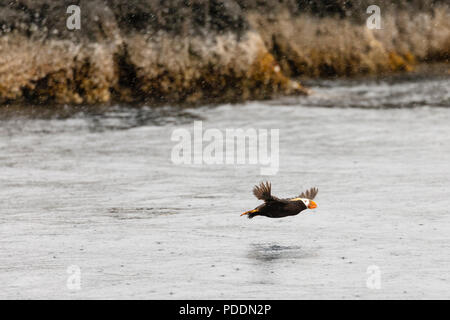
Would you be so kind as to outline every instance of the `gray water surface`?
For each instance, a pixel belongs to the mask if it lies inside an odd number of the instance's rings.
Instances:
[[[316,85],[311,97],[285,98],[272,101],[191,109],[111,107],[107,112],[82,111],[68,115],[34,112],[33,116],[8,114],[0,123],[0,298],[194,298],[302,299],[321,298],[450,298],[450,80],[446,77],[392,82],[323,82]],[[250,128],[280,129],[280,168],[276,176],[261,176],[259,165],[174,165],[171,160],[171,133],[178,128],[192,130],[194,121],[202,120],[205,129]],[[259,217],[249,220],[239,214],[260,204],[251,191],[253,185],[263,180],[272,180],[274,194],[281,197],[295,196],[312,185],[319,187],[318,208],[290,218],[270,219]],[[77,265],[81,272],[81,290],[69,290],[67,267]],[[366,284],[374,265],[380,272],[381,289],[371,289]]]

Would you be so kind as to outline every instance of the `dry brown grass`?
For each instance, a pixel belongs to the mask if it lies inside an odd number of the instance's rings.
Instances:
[[[272,50],[281,65],[284,72],[290,75],[306,75],[314,77],[319,76],[342,75],[348,76],[357,74],[374,73],[403,70],[411,70],[417,61],[438,60],[446,60],[450,55],[450,11],[448,6],[436,7],[432,13],[417,13],[413,15],[405,11],[382,15],[382,30],[370,30],[364,25],[354,23],[349,20],[338,19],[330,17],[321,18],[303,15],[293,17],[287,12],[280,13],[276,18],[269,21],[266,17],[255,13],[250,15],[249,20],[251,24],[262,36],[268,48]]]
[[[288,94],[305,92],[299,84],[284,76],[258,34],[250,31],[244,38],[239,40],[232,33],[208,38],[192,37],[174,37],[163,34],[156,37],[135,34],[115,45],[97,43],[76,45],[68,41],[54,40],[44,42],[31,40],[21,37],[2,37],[0,45],[0,102],[17,101],[26,101],[34,103],[51,103],[92,104],[105,103],[115,99],[130,102],[185,102],[192,103],[201,102],[241,101],[248,99],[264,99],[279,93]]]
[[[239,40],[232,33],[209,38],[194,37],[190,38],[170,38],[166,37],[158,38],[136,35],[127,41],[130,60],[136,69],[140,91],[150,99],[162,97],[169,101],[185,101],[192,102],[200,99],[206,101],[217,101],[221,100],[236,101],[252,98],[265,98],[278,93],[285,93],[302,92],[301,87],[280,73],[277,64],[272,56],[267,50],[260,36],[253,32],[248,32],[244,38]]]
[[[110,101],[110,89],[116,80],[114,72],[113,49],[106,45],[97,44],[88,46],[76,45],[69,41],[52,40],[47,42],[35,41],[19,36],[12,37],[7,36],[0,39],[0,101],[25,101],[29,100],[36,103],[52,102],[61,103],[98,103]]]

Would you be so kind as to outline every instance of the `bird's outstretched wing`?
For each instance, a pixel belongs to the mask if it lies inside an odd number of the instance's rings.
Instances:
[[[318,188],[312,188],[302,193],[297,197],[299,198],[304,198],[312,200],[315,198],[318,192]]]
[[[269,201],[277,200],[279,199],[271,195],[271,183],[269,182],[261,182],[259,186],[255,185],[253,189],[253,193],[255,196],[257,198],[266,202]]]

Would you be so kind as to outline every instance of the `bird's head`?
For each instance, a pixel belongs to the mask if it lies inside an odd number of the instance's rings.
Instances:
[[[291,199],[291,201],[302,201],[306,208],[310,209],[314,209],[317,208],[317,204],[312,200],[304,198],[293,198],[295,199]]]

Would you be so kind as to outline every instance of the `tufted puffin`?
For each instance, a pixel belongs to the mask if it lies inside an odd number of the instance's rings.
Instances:
[[[296,215],[306,209],[313,209],[317,207],[317,205],[313,200],[318,192],[318,188],[313,188],[299,195],[298,197],[285,199],[280,199],[271,195],[271,182],[263,182],[253,188],[253,194],[259,199],[264,201],[264,203],[254,209],[243,213],[241,216],[246,215],[250,219],[256,216],[264,216],[272,218],[279,218]]]

